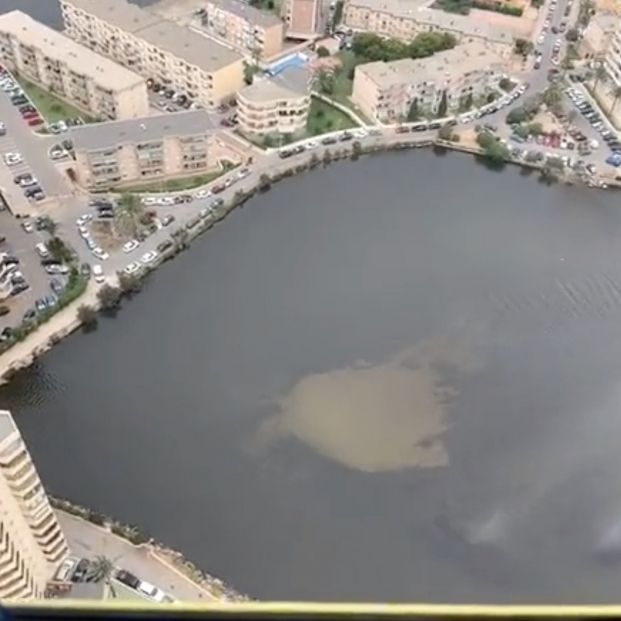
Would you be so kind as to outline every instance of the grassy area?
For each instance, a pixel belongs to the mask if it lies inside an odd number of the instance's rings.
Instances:
[[[17,81],[39,111],[43,118],[49,123],[55,122],[69,118],[82,117],[85,121],[90,122],[94,120],[79,109],[63,101],[42,88],[20,76],[16,76]]]
[[[164,192],[173,192],[193,189],[207,184],[224,174],[226,170],[220,170],[195,176],[167,180],[146,184],[129,186],[122,188],[123,192],[133,193]]]
[[[334,107],[316,98],[312,98],[307,125],[307,131],[309,135],[317,135],[333,131],[351,128],[357,125],[351,118],[341,111]]]
[[[356,65],[359,61],[354,53],[348,50],[340,51],[337,56],[341,62],[341,66],[335,76],[334,91],[331,96],[335,100],[348,106],[352,106],[349,97],[352,93],[353,81],[353,71]]]

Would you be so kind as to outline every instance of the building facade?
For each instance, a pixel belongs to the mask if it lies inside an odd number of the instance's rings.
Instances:
[[[214,131],[208,116],[204,111],[190,111],[149,117],[139,120],[88,125],[72,128],[70,137],[74,145],[75,155],[76,177],[79,184],[92,189],[105,189],[129,185],[150,184],[157,181],[203,173],[216,164],[209,157],[211,143],[214,138]]]
[[[598,13],[591,18],[588,25],[584,31],[583,36],[580,42],[580,54],[586,58],[603,58],[610,46],[615,31],[621,27],[621,19],[618,15]]]
[[[382,36],[392,37],[406,41],[410,41],[423,32],[444,32],[452,34],[462,43],[478,42],[484,44],[498,56],[508,58],[513,51],[515,32],[509,29],[491,25],[471,17],[427,8],[418,0],[346,0],[343,12],[343,23],[353,30],[375,33]]]
[[[237,95],[239,128],[242,132],[248,135],[264,135],[273,133],[282,134],[293,134],[303,131],[306,127],[311,100],[310,95],[310,85],[308,72],[299,68],[290,68],[275,77],[268,77],[256,78],[252,85],[248,86],[240,91]]]
[[[325,14],[322,0],[285,0],[283,7],[284,18],[287,24],[287,37],[295,39],[314,39],[321,36],[325,33]]]
[[[208,0],[205,6],[205,12],[202,16],[202,26],[208,34],[223,40],[234,47],[243,54],[260,59],[267,59],[281,52],[283,48],[284,32],[284,22],[275,15],[258,9],[240,0]]]
[[[74,40],[140,74],[185,95],[192,100],[207,108],[212,108],[232,98],[243,85],[243,58],[239,53],[207,37],[123,0],[59,0],[66,33]]]
[[[355,71],[351,101],[360,108],[364,114],[377,121],[391,123],[405,120],[414,102],[420,114],[437,115],[445,100],[447,113],[455,113],[469,97],[474,101],[489,94],[497,85],[502,74],[503,64],[500,58],[479,42],[457,46],[453,49],[437,53],[425,59],[405,59],[389,62],[376,62],[358,65]]]
[[[609,44],[605,54],[604,63],[605,68],[613,83],[617,87],[621,86],[621,27],[618,27],[611,36]]]
[[[67,544],[55,514],[50,504],[28,451],[10,413],[0,409],[0,599],[21,599],[42,598],[48,583],[52,578],[59,565],[68,554]]]
[[[140,75],[121,66],[77,43],[19,11],[14,11],[0,15],[0,57],[8,67],[67,101],[99,118],[108,119],[124,119],[144,116],[149,110],[146,82]]]

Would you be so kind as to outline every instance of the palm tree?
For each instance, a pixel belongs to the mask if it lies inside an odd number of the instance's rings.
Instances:
[[[51,217],[47,216],[43,216],[41,225],[43,229],[47,231],[50,235],[50,236],[54,237],[57,229],[57,224]]]
[[[137,233],[140,220],[144,214],[144,209],[139,197],[131,193],[124,193],[118,201],[118,206],[115,212],[117,226],[134,237]]]
[[[98,583],[102,582],[109,588],[112,595],[115,596],[115,592],[111,582],[115,566],[114,562],[104,555],[98,555],[91,562],[87,576],[87,580],[93,582]]]
[[[613,91],[613,100],[609,113],[612,116],[613,113],[619,98],[621,97],[621,86],[615,86],[614,90]]]

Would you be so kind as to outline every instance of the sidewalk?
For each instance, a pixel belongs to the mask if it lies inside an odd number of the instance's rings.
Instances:
[[[80,557],[93,558],[98,555],[103,555],[110,559],[117,567],[130,571],[140,579],[148,581],[181,601],[199,602],[204,601],[216,601],[217,597],[182,574],[176,569],[154,555],[148,545],[136,546],[127,541],[100,527],[61,511],[56,510],[58,519],[68,542],[72,555]]]

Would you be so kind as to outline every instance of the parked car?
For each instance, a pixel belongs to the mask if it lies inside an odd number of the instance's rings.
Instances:
[[[138,240],[132,239],[124,244],[122,249],[124,253],[129,253],[138,248],[139,244]]]
[[[4,305],[0,305],[0,317],[9,314],[10,310],[9,307],[8,307]]]
[[[140,580],[133,574],[128,571],[124,570],[119,570],[116,574],[116,579],[120,582],[134,589],[138,589],[140,584]]]
[[[75,583],[84,581],[87,575],[88,571],[90,567],[90,560],[83,558],[77,564],[71,576],[71,581]]]
[[[145,581],[140,581],[138,588],[138,591],[146,595],[152,599],[157,602],[161,602],[165,600],[166,594],[162,590],[156,587],[150,583]]]
[[[94,264],[92,268],[92,272],[95,282],[99,283],[103,283],[105,279],[103,269],[101,265],[99,264]]]

